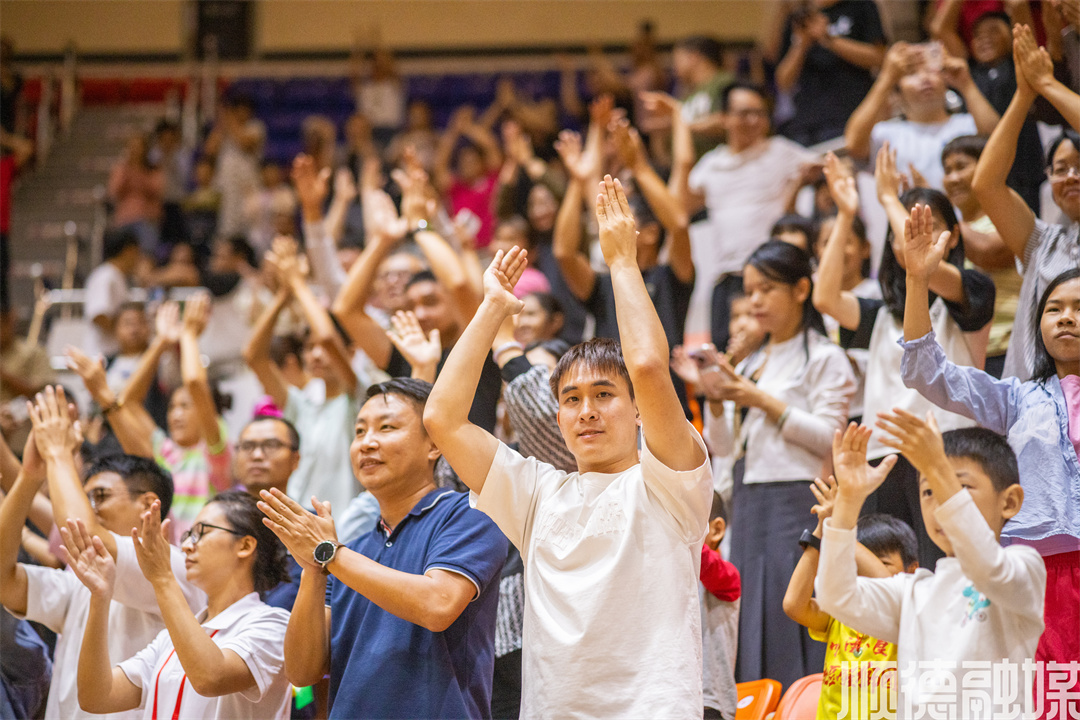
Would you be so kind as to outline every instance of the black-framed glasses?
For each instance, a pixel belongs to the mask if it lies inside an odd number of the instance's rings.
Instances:
[[[233,529],[201,522],[195,524],[181,535],[180,544],[182,545],[190,540],[193,545],[197,545],[201,539],[209,530],[216,529],[228,532],[236,536],[242,537],[247,534]]]
[[[1049,180],[1054,183],[1066,181],[1070,175],[1074,174],[1080,177],[1080,165],[1064,165],[1066,166],[1046,167],[1046,174]]]
[[[251,440],[239,441],[236,446],[238,452],[243,454],[250,455],[261,449],[263,453],[267,455],[276,453],[286,448],[293,452],[297,449],[294,445],[282,441],[278,439],[273,438],[259,441]]]

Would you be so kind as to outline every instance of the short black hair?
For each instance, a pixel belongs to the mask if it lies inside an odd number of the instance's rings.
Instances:
[[[723,89],[720,96],[720,108],[722,112],[728,112],[730,108],[731,94],[737,90],[744,90],[752,92],[759,96],[771,110],[771,97],[767,90],[762,86],[751,82],[736,80]]]
[[[245,236],[237,234],[229,237],[223,241],[228,245],[231,252],[235,255],[239,255],[250,266],[254,268],[259,268],[259,260],[256,252]]]
[[[143,314],[144,318],[146,311],[145,304],[139,301],[129,300],[120,304],[113,316],[115,318],[119,318],[123,313],[131,311],[137,312]]]
[[[414,404],[422,412],[432,389],[432,384],[422,380],[405,377],[397,377],[385,382],[377,383],[369,387],[365,394],[365,402],[376,396],[397,395]]]
[[[970,30],[973,34],[979,24],[987,20],[996,19],[1002,21],[1005,25],[1011,29],[1012,25],[1012,21],[1010,17],[1006,12],[999,10],[991,10],[981,14],[971,23]]]
[[[1020,482],[1018,465],[1015,453],[1005,437],[986,428],[974,427],[948,431],[943,433],[944,452],[948,457],[968,459],[976,463],[991,480],[995,491],[999,493]]]
[[[134,230],[128,227],[109,229],[105,232],[103,240],[103,260],[108,260],[118,256],[130,246],[139,247],[139,240]]]
[[[288,334],[276,336],[272,339],[269,353],[271,361],[280,368],[283,365],[287,357],[294,356],[302,365],[302,355],[305,343],[305,338],[295,334]]]
[[[279,584],[289,579],[286,548],[274,533],[263,523],[264,515],[258,507],[256,498],[245,491],[231,490],[217,494],[208,501],[207,505],[212,503],[222,505],[225,516],[234,531],[244,536],[252,536],[256,541],[255,561],[252,570],[254,589],[261,594],[273,589]]]
[[[966,135],[955,138],[947,143],[942,149],[941,158],[943,166],[948,156],[955,154],[964,154],[976,160],[980,158],[987,142],[987,138],[979,135]]]
[[[564,375],[570,371],[572,367],[580,363],[586,367],[603,372],[610,372],[623,378],[628,386],[631,399],[634,399],[634,388],[618,341],[608,338],[593,338],[570,348],[558,361],[550,376],[550,387],[557,402],[560,396],[560,383]]]
[[[414,285],[424,282],[434,282],[438,285],[438,279],[432,271],[428,269],[424,269],[417,272],[410,277],[405,286],[406,291]]]
[[[1034,366],[1032,376],[1033,380],[1044,383],[1057,374],[1057,368],[1055,360],[1050,356],[1042,336],[1042,332],[1038,330],[1047,304],[1051,295],[1056,288],[1065,283],[1080,277],[1080,268],[1074,267],[1059,274],[1048,285],[1034,311],[1033,327],[1037,329],[1035,333],[1035,349]]]
[[[298,450],[300,445],[300,437],[297,429],[293,423],[283,417],[277,415],[261,414],[257,414],[245,425],[240,434],[242,436],[244,432],[247,428],[256,423],[263,422],[275,422],[282,425],[286,428],[289,439],[289,443],[294,451]]]
[[[812,249],[816,235],[814,222],[810,219],[798,214],[792,213],[784,215],[774,223],[770,232],[770,236],[774,237],[783,232],[793,231],[802,233],[806,236],[808,249]]]
[[[694,35],[678,40],[673,47],[698,54],[715,66],[720,67],[723,62],[723,46],[719,41],[712,37],[701,35]]]
[[[709,523],[718,518],[724,519],[725,525],[728,521],[728,510],[723,498],[718,492],[714,491],[712,499],[711,512],[710,510]]]
[[[97,458],[85,472],[86,482],[100,474],[107,472],[117,473],[131,494],[154,493],[160,502],[160,513],[162,521],[167,517],[173,500],[174,486],[171,474],[152,459],[124,454],[111,454]]]
[[[1061,133],[1051,144],[1046,155],[1046,161],[1048,165],[1052,167],[1054,157],[1062,143],[1067,140],[1073,145],[1076,150],[1080,151],[1080,134],[1074,131],[1070,128],[1063,128]]]
[[[857,524],[857,541],[877,556],[892,552],[898,552],[905,569],[918,561],[918,543],[914,531],[908,524],[896,517],[881,513],[872,513],[859,518]]]

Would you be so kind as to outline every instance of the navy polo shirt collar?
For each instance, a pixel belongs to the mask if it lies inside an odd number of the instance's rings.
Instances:
[[[377,527],[384,537],[389,539],[399,533],[401,529],[412,517],[419,518],[432,509],[441,501],[448,497],[456,494],[454,490],[447,488],[437,488],[430,492],[417,502],[407,515],[390,532],[388,524],[380,517]]]

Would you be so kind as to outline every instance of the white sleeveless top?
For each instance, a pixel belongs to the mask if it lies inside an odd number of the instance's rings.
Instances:
[[[975,422],[960,415],[942,410],[923,397],[915,390],[907,388],[903,383],[901,373],[903,350],[897,342],[903,338],[903,327],[890,313],[886,305],[879,308],[869,343],[869,361],[866,372],[863,423],[873,428],[879,413],[898,407],[921,417],[932,411],[941,431],[975,426]],[[958,365],[979,367],[984,359],[986,328],[972,333],[964,333],[950,315],[943,299],[938,296],[930,307],[931,325],[948,359]],[[882,432],[875,427],[867,449],[867,458],[873,461],[896,451],[881,443]],[[978,349],[980,336],[982,351]]]

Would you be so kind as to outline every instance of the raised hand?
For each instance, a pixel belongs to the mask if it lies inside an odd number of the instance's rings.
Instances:
[[[352,202],[357,197],[357,187],[352,173],[348,168],[342,167],[337,170],[334,174],[334,196],[333,201],[336,203],[347,204]]]
[[[514,315],[522,310],[524,303],[514,295],[513,289],[527,266],[527,251],[515,245],[509,252],[498,251],[483,276],[484,302],[489,302],[502,309],[506,315]]]
[[[196,337],[202,334],[206,327],[209,318],[211,301],[209,293],[201,291],[193,295],[186,301],[183,313],[182,332],[193,333]]]
[[[817,517],[818,527],[816,532],[820,538],[820,531],[825,519],[832,516],[838,492],[838,486],[835,478],[831,475],[825,480],[816,477],[810,488],[817,502],[810,510]]]
[[[277,535],[293,557],[304,569],[321,570],[314,560],[314,547],[324,541],[338,542],[330,504],[322,502],[313,497],[312,502],[317,513],[311,513],[276,488],[261,491],[258,506],[265,516],[263,523]]]
[[[578,133],[570,130],[563,130],[559,134],[554,146],[570,176],[576,181],[583,182],[589,178],[593,171],[594,161],[591,156],[583,153],[581,137]]]
[[[699,387],[701,386],[701,374],[695,360],[689,354],[684,346],[678,345],[673,348],[670,363],[670,367],[675,374],[686,383]]]
[[[676,99],[667,93],[652,91],[641,91],[639,94],[643,107],[647,112],[654,113],[666,112],[669,114],[675,114],[681,112],[682,104]]]
[[[306,154],[298,154],[293,162],[291,176],[301,207],[319,208],[320,212],[328,192],[328,187],[331,170],[327,167],[319,171],[313,158]]]
[[[41,456],[46,462],[72,456],[78,445],[77,438],[69,411],[65,392],[61,386],[53,387],[49,386],[41,393],[37,393],[35,404],[27,403],[29,413],[38,450]]]
[[[898,460],[895,455],[888,456],[876,467],[870,466],[866,460],[867,445],[872,432],[870,428],[851,423],[842,434],[840,430],[835,431],[833,442],[833,459],[834,473],[838,486],[838,497],[850,503],[857,503],[859,507],[883,482]]]
[[[69,346],[65,351],[68,368],[81,377],[88,391],[99,405],[107,405],[113,401],[113,394],[108,386],[106,372],[101,357],[91,358],[77,348]]]
[[[266,254],[266,261],[275,271],[282,284],[292,287],[296,282],[303,282],[306,273],[306,269],[298,256],[298,247],[296,242],[292,237],[282,235],[276,237],[273,242],[271,251]]]
[[[169,300],[165,302],[159,307],[155,316],[155,329],[158,337],[171,344],[178,344],[182,327],[180,319],[180,307],[178,302]]]
[[[896,169],[896,151],[891,148],[890,144],[886,141],[880,149],[876,157],[874,174],[878,199],[883,203],[891,199],[898,199],[901,191],[902,174]]]
[[[600,185],[600,191],[596,200],[596,214],[599,226],[599,241],[605,260],[609,267],[620,261],[637,263],[637,231],[635,221],[620,181],[606,174]]]
[[[965,59],[955,57],[946,53],[943,55],[942,70],[942,75],[947,85],[951,86],[959,91],[963,91],[973,85],[973,81],[968,63]]]
[[[885,56],[882,67],[881,74],[887,78],[894,85],[900,78],[909,73],[916,61],[916,49],[906,42],[896,42],[890,47]]]
[[[60,527],[63,544],[60,548],[60,557],[75,574],[92,595],[106,601],[111,600],[115,586],[116,570],[115,562],[100,538],[90,534],[82,520],[68,518],[66,527]]]
[[[171,565],[171,547],[166,538],[172,520],[160,521],[160,501],[154,500],[149,509],[141,514],[141,527],[132,528],[131,532],[137,559],[144,576],[152,584],[167,582],[175,577]]]
[[[720,372],[714,375],[715,380],[711,388],[707,387],[706,391],[710,398],[729,400],[741,407],[758,407],[762,402],[763,393],[754,382],[736,372],[727,359],[718,355],[716,364]]]
[[[384,241],[395,243],[403,238],[408,231],[408,222],[405,218],[399,217],[398,212],[391,198],[384,190],[376,189],[365,190],[363,200],[364,227],[374,241]]]
[[[930,277],[937,269],[945,255],[951,235],[948,231],[943,232],[935,242],[933,235],[933,216],[930,206],[917,205],[912,209],[909,219],[905,222],[904,257],[906,271],[909,276],[918,278],[928,283]]]
[[[920,474],[928,476],[943,468],[950,468],[944,450],[942,436],[932,412],[928,412],[925,420],[902,409],[897,408],[890,412],[879,413],[876,426],[887,434],[882,443],[897,450],[907,458]]]
[[[386,332],[389,338],[415,372],[418,368],[430,369],[432,377],[442,354],[442,348],[439,329],[432,329],[426,337],[413,311],[398,311],[391,318],[391,328]]]
[[[595,98],[589,105],[589,111],[590,123],[602,128],[608,128],[615,105],[613,96],[607,93],[604,93]]]
[[[859,207],[859,197],[855,180],[837,158],[834,153],[830,152],[826,155],[824,171],[830,193],[840,213],[853,217],[857,214]]]
[[[626,118],[622,117],[613,120],[609,127],[619,158],[623,165],[628,168],[633,169],[641,162],[647,159],[647,153],[638,131],[632,126]]]
[[[1013,30],[1014,44],[1014,60],[1017,67],[1018,85],[1021,73],[1029,87],[1036,92],[1041,92],[1054,82],[1054,71],[1053,62],[1045,48],[1039,47],[1030,28],[1026,25],[1016,25]]]

